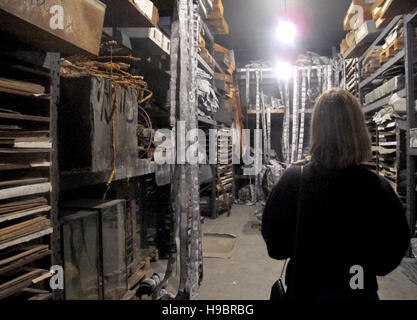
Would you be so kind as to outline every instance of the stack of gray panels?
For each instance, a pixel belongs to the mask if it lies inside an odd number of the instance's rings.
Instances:
[[[365,96],[365,104],[369,104],[397,91],[403,88],[404,88],[404,77],[403,75],[399,75],[392,78],[366,95]]]

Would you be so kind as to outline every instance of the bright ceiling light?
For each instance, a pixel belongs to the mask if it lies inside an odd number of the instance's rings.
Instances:
[[[276,66],[276,74],[278,78],[279,79],[286,80],[290,79],[293,75],[293,67],[292,65],[288,63],[283,61],[279,61]]]
[[[295,24],[292,22],[287,20],[283,20],[279,22],[278,29],[277,34],[278,32],[278,37],[279,41],[285,44],[293,44],[295,41],[297,30]]]

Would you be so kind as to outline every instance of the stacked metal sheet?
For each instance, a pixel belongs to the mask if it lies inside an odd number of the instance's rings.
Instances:
[[[197,77],[197,92],[199,104],[198,105],[198,113],[200,116],[204,116],[210,119],[213,119],[213,114],[219,110],[219,102],[216,94],[212,84],[212,77],[202,69],[198,68]]]
[[[349,59],[344,61],[345,65],[345,84],[346,90],[347,90],[354,95],[357,96],[358,94],[359,73],[358,66],[358,60],[359,59],[355,58],[353,59]]]
[[[373,120],[372,116],[371,115],[367,115],[366,120],[366,124],[371,137],[372,147],[372,155],[371,157],[364,165],[376,173],[378,170],[377,171],[378,151],[378,143],[377,126]]]
[[[230,216],[231,205],[234,199],[233,192],[233,173],[232,154],[233,150],[232,143],[232,134],[231,129],[227,128],[223,128],[218,130],[218,156],[217,177],[217,193],[218,209],[219,213],[227,211]]]
[[[365,96],[365,103],[368,104],[378,100],[403,88],[404,88],[404,75],[398,75],[385,82],[380,86],[375,89],[366,95]]]
[[[399,191],[398,186],[399,186],[400,160],[401,153],[399,148],[403,144],[400,140],[402,139],[398,122],[402,118],[397,114],[395,113],[392,107],[387,107],[373,115],[373,120],[377,126],[377,139],[378,143],[377,150],[377,157],[378,173],[386,178],[392,185],[395,190]]]

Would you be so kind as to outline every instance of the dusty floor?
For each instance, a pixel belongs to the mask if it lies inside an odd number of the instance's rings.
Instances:
[[[282,262],[272,260],[267,256],[266,248],[258,228],[252,226],[257,223],[254,214],[254,207],[235,205],[231,217],[221,217],[215,220],[206,219],[203,225],[203,232],[230,233],[237,235],[237,241],[231,259],[204,259],[204,279],[200,293],[200,299],[205,300],[261,300],[268,299],[271,285],[277,278],[282,266]],[[379,279],[380,290],[379,294],[381,299],[387,300],[406,299],[417,299],[417,285],[410,281],[398,268],[389,275]]]

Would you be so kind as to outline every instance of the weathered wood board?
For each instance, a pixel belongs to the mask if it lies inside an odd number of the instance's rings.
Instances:
[[[54,0],[32,1],[0,0],[0,18],[1,24],[0,29],[4,30],[16,36],[20,39],[45,51],[60,52],[64,54],[74,54],[82,52],[94,55],[98,55],[100,47],[101,36],[106,8],[104,4],[97,0]]]

